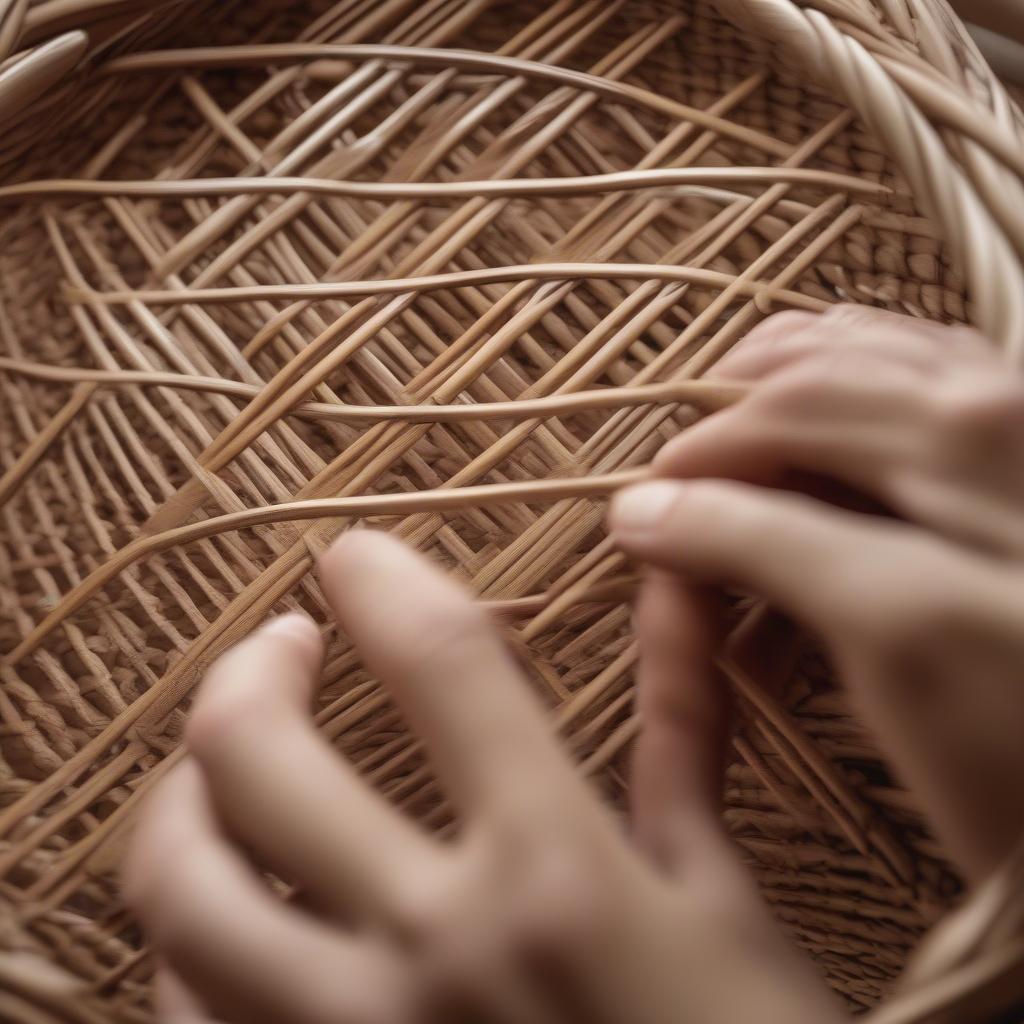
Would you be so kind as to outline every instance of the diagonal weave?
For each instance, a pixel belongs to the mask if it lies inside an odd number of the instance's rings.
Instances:
[[[392,529],[461,576],[494,610],[581,766],[614,805],[622,804],[622,758],[636,729],[629,693],[636,650],[628,627],[633,571],[603,537],[601,496],[637,472],[668,437],[737,394],[699,379],[768,312],[853,302],[982,327],[1014,359],[1024,339],[1024,118],[939,0],[819,0],[801,9],[785,0],[724,0],[713,6],[640,0],[346,0],[305,3],[93,0],[2,0],[0,13],[0,375],[0,1019],[21,1022],[148,1021],[151,962],[117,892],[116,865],[139,798],[175,763],[191,692],[208,662],[270,614],[301,606],[329,628],[312,558],[340,530],[362,521]],[[813,651],[803,644],[768,673],[731,672],[741,710],[727,779],[726,818],[781,920],[854,1009],[874,1007],[927,927],[953,903],[959,885],[911,802],[894,784]],[[317,720],[336,745],[396,803],[438,828],[449,816],[419,749],[342,638],[333,633]],[[928,999],[891,1020],[934,1019]]]

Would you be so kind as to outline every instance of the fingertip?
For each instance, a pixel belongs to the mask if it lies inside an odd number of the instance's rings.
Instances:
[[[325,550],[320,555],[318,561],[322,563],[326,561],[334,562],[342,561],[357,549],[359,542],[376,531],[361,525],[355,524],[339,533]]]
[[[280,729],[284,720],[281,716],[305,716],[320,682],[324,651],[323,639],[313,620],[303,613],[288,613],[271,620],[218,658],[207,671],[188,720],[185,739],[190,752],[207,768],[210,762],[220,758],[230,744],[253,729],[265,734]]]
[[[327,561],[334,565],[342,564],[379,553],[407,547],[402,541],[385,530],[376,529],[361,525],[354,525],[337,536],[319,559],[320,563]]]
[[[327,548],[319,553],[316,559],[316,567],[322,578],[326,581],[330,581],[344,573],[346,562],[357,553],[357,547],[359,538],[369,532],[365,528],[356,526],[341,532],[331,543]]]
[[[256,635],[261,638],[276,642],[283,640],[297,647],[308,662],[318,668],[323,658],[323,640],[318,626],[309,616],[302,612],[289,612],[274,618],[265,623]]]
[[[772,455],[770,426],[762,412],[757,412],[755,406],[756,390],[753,395],[694,424],[666,443],[654,457],[652,468],[655,477],[672,480],[727,479],[761,481],[777,476],[777,456]]]
[[[408,571],[409,563],[417,559],[417,555],[410,546],[400,539],[385,531],[358,526],[341,533],[318,560],[318,568],[330,596],[341,596],[344,592],[346,583],[370,573],[377,575],[387,572]]]
[[[346,629],[365,619],[368,609],[386,606],[392,611],[399,607],[420,611],[424,603],[435,608],[464,604],[470,597],[461,585],[423,554],[400,538],[386,532],[359,528],[348,532],[337,540],[320,559],[321,580],[325,593],[341,626]]]
[[[614,495],[610,505],[608,517],[609,526],[615,539],[624,547],[635,548],[648,543],[679,500],[684,490],[684,485],[676,481],[652,480],[623,489]]]

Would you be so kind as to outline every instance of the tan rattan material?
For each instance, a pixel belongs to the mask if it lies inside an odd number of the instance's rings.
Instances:
[[[390,527],[463,577],[496,612],[583,769],[615,805],[622,801],[622,758],[633,735],[629,602],[635,574],[602,536],[603,494],[637,475],[663,440],[740,392],[700,380],[750,327],[773,310],[856,302],[983,328],[1013,361],[1024,355],[1024,118],[940,0],[719,0],[717,6],[637,0],[317,0],[304,4],[128,0],[0,0],[0,1021],[148,1021],[151,962],[117,893],[116,866],[139,799],[176,761],[189,695],[208,662],[269,614],[299,605],[327,624],[312,558],[340,530],[359,520]],[[814,652],[803,642],[756,679],[731,665],[741,711],[727,782],[727,820],[780,920],[855,1010],[882,1005],[878,1023],[981,1019],[1019,996],[1024,934],[1018,863],[931,937],[898,990],[892,984],[925,931],[957,901],[959,885],[910,800],[895,785]],[[326,733],[389,796],[419,818],[442,827],[448,814],[427,767],[377,686],[335,634],[317,716]],[[754,610],[743,629],[765,629]]]

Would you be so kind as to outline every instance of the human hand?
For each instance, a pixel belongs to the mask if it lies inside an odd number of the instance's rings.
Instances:
[[[158,989],[164,1023],[415,1024],[481,1022],[500,1024],[728,1024],[756,1017],[761,1024],[827,1024],[845,1019],[822,984],[782,940],[720,827],[717,805],[725,711],[711,665],[715,646],[700,605],[685,586],[663,575],[647,595],[641,687],[659,713],[646,735],[635,795],[646,852],[633,847],[560,751],[541,708],[483,612],[448,579],[385,534],[357,531],[344,535],[321,561],[323,587],[340,624],[426,743],[461,819],[458,837],[445,843],[424,833],[369,788],[317,732],[308,713],[324,652],[313,622],[293,615],[272,622],[219,660],[204,682],[187,734],[189,759],[161,784],[142,815],[127,865],[126,889],[163,964]],[[256,863],[299,887],[302,904],[281,902],[263,885]]]
[[[749,398],[685,431],[662,450],[654,467],[664,480],[640,485],[616,497],[610,517],[615,538],[629,554],[694,583],[735,586],[768,601],[821,635],[843,680],[909,788],[916,792],[955,859],[974,883],[983,879],[1010,854],[1024,832],[1024,462],[1024,382],[1007,370],[985,339],[965,328],[948,328],[856,307],[839,307],[822,316],[791,312],[765,320],[718,369],[719,376],[758,382]],[[826,492],[833,486],[883,505],[893,516],[853,512],[779,487]]]

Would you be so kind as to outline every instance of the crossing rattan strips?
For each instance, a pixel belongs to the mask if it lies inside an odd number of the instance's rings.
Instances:
[[[629,602],[635,574],[602,535],[603,494],[635,474],[665,439],[737,393],[701,379],[746,331],[771,311],[857,301],[942,321],[974,321],[1015,361],[1024,340],[1024,120],[949,11],[937,0],[720,0],[718,5],[630,0],[315,0],[309,3],[161,0],[0,1],[0,669],[0,1019],[21,1022],[148,1021],[151,962],[117,892],[116,866],[139,799],[176,761],[190,693],[208,662],[270,613],[299,605],[327,624],[312,558],[340,529],[364,520],[395,530],[469,582],[504,625],[581,766],[614,804],[622,802],[622,757],[632,737]],[[733,672],[741,710],[727,779],[727,819],[780,919],[854,1009],[872,1008],[886,995],[924,931],[957,900],[958,883],[908,797],[896,787],[809,643],[799,642],[766,679]],[[1019,974],[1022,928],[1011,874],[969,908],[880,1011],[879,1021],[971,1020]],[[390,797],[423,820],[443,827],[447,812],[426,765],[376,684],[334,634],[317,717],[327,735]]]

